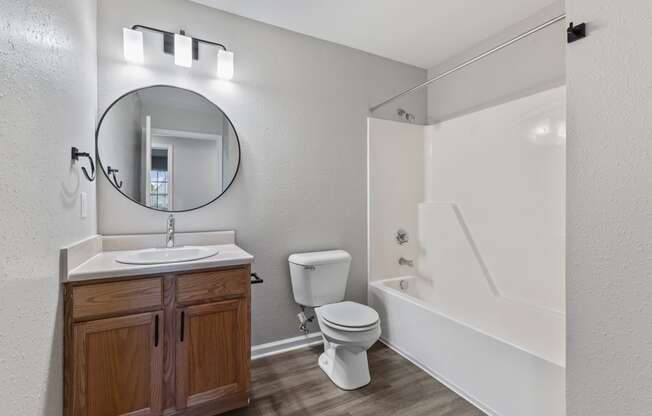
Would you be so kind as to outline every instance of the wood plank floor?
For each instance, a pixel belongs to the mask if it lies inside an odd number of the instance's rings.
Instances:
[[[314,415],[335,416],[379,416],[390,415],[413,416],[485,416],[483,413],[417,367],[378,341],[368,353],[372,382],[366,387],[353,391],[343,391],[337,388],[319,368],[317,359],[322,350],[321,346],[307,348],[257,360],[252,362],[252,398],[250,407],[227,413],[228,416],[310,416]]]

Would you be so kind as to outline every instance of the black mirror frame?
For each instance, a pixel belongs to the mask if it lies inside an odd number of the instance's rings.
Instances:
[[[216,104],[203,95],[191,90],[172,85],[158,84],[148,86],[135,89],[127,92],[123,94],[110,104],[104,112],[99,120],[95,133],[95,155],[98,166],[112,187],[129,200],[141,206],[158,212],[175,213],[189,212],[203,208],[213,203],[225,194],[229,189],[236,179],[240,169],[242,158],[242,149],[239,136],[236,128],[232,121],[224,111]],[[105,117],[112,108],[116,104],[122,99],[131,94],[154,87],[164,87],[177,89],[194,94],[206,100],[220,110],[233,129],[238,147],[238,160],[235,172],[232,179],[229,183],[218,196],[208,202],[193,208],[181,210],[164,210],[148,206],[132,198],[126,194],[112,182],[110,177],[103,165],[99,153],[99,135],[101,127]]]

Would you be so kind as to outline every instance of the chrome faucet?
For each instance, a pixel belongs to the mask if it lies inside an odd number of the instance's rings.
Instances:
[[[409,241],[409,237],[407,232],[403,229],[399,229],[396,234],[396,240],[399,245],[401,245],[405,244]]]
[[[409,267],[414,267],[414,262],[413,260],[409,260],[402,257],[398,260],[399,265],[403,266],[407,265]]]
[[[175,219],[174,217],[171,213],[168,217],[167,222],[167,230],[166,247],[169,248],[174,248],[175,246],[174,238],[175,234]]]

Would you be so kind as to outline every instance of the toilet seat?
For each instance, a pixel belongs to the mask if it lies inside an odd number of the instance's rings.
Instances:
[[[324,319],[323,324],[333,329],[338,330],[342,332],[362,332],[371,330],[377,327],[378,323],[370,325],[371,326],[365,327],[346,327],[335,324],[332,323],[325,320]]]
[[[348,301],[338,303],[325,305],[319,308],[324,323],[332,328],[344,331],[366,331],[373,328],[378,325],[379,319],[379,315],[374,309],[364,305]]]

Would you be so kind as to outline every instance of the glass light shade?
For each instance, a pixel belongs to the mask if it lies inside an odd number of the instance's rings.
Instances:
[[[217,58],[217,75],[220,79],[229,80],[233,79],[234,73],[234,56],[233,52],[229,51],[219,50]]]
[[[139,31],[126,28],[123,28],[123,47],[124,57],[126,61],[136,63],[143,63],[144,61],[143,33]]]
[[[192,38],[190,37],[178,34],[174,34],[174,54],[175,64],[179,66],[190,68],[192,65]]]

